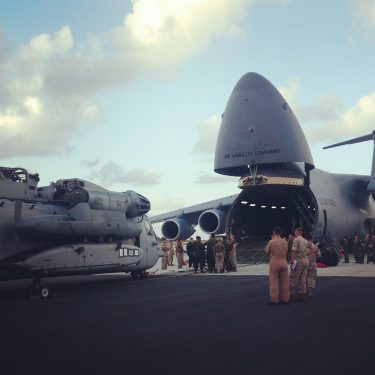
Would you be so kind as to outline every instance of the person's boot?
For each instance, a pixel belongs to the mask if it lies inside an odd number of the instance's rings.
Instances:
[[[290,294],[289,301],[288,300],[289,303],[297,301],[296,300],[296,296],[294,294]]]
[[[306,294],[299,294],[299,298],[298,301],[300,302],[304,302]]]
[[[309,287],[308,289],[307,287],[307,296],[313,296],[313,288]]]

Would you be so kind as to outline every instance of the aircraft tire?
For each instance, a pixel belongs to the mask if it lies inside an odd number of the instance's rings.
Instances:
[[[40,294],[43,299],[45,299],[49,297],[50,296],[50,292],[48,287],[44,286],[42,286],[40,290]]]

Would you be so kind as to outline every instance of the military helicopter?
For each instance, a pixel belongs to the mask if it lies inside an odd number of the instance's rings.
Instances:
[[[44,187],[38,187],[39,174],[29,174],[25,168],[14,168],[0,167],[0,280],[33,278],[31,287],[32,295],[47,298],[50,294],[49,287],[41,282],[42,278],[57,276],[121,272],[130,273],[134,277],[146,278],[146,270],[154,266],[159,258],[160,250],[157,238],[146,214],[150,209],[150,203],[148,199],[133,191],[127,191],[122,193],[110,191],[93,183],[77,178],[59,180]]]

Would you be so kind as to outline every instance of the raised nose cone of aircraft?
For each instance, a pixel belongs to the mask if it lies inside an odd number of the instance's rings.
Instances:
[[[235,176],[243,176],[249,173],[249,166],[255,166],[285,163],[304,163],[307,171],[315,167],[307,141],[296,117],[286,101],[278,91],[267,79],[256,73],[246,73],[238,82],[232,92],[223,115],[216,146],[214,168],[217,173]]]

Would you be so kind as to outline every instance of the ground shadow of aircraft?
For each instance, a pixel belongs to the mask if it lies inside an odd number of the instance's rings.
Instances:
[[[371,176],[328,173],[315,167],[307,141],[298,121],[285,99],[269,81],[257,73],[247,73],[238,82],[232,92],[224,112],[216,145],[214,171],[220,174],[239,177],[238,186],[241,190],[240,194],[233,195],[151,217],[151,223],[163,222],[161,229],[163,236],[169,239],[186,239],[194,233],[196,224],[206,233],[234,235],[238,239],[268,239],[274,226],[281,226],[285,234],[292,233],[296,227],[302,227],[304,232],[308,232],[327,249],[338,252],[341,248],[338,238],[374,230],[375,207],[374,202],[375,182],[374,178],[375,172],[374,160]],[[330,147],[374,139],[374,133],[366,136],[347,141]]]

